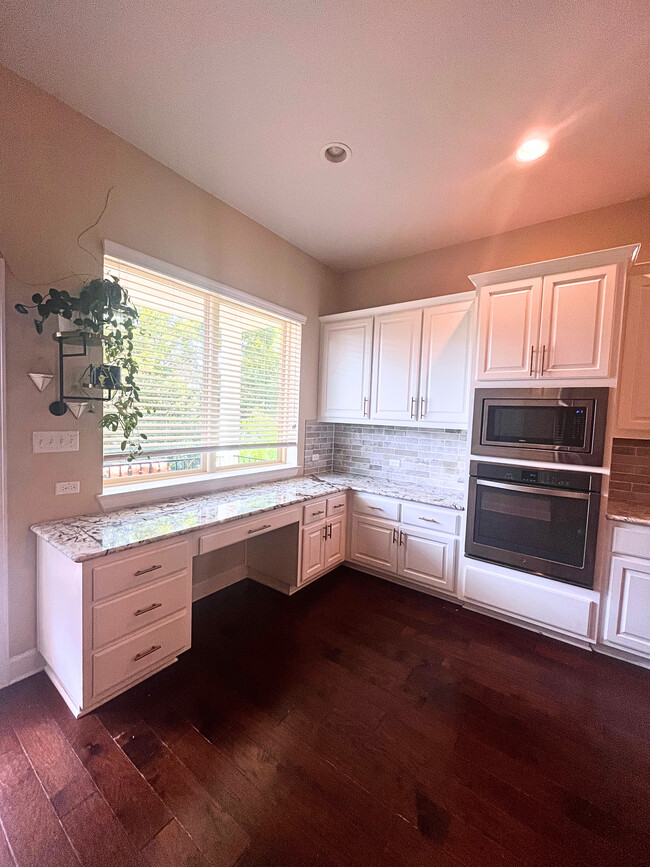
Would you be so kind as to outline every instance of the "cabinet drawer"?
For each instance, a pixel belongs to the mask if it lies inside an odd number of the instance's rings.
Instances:
[[[323,500],[312,501],[303,506],[303,524],[310,524],[324,519],[327,514],[327,501],[323,499]]]
[[[353,502],[353,510],[356,514],[372,516],[379,518],[396,521],[399,521],[400,507],[399,502],[380,496],[359,492],[355,492]]]
[[[344,514],[346,509],[347,496],[345,492],[340,495],[329,497],[327,501],[327,517],[335,517]]]
[[[93,609],[93,648],[98,648],[146,627],[153,623],[163,619],[190,604],[191,598],[191,578],[187,570],[172,577],[127,594],[122,595],[115,599],[95,605]]]
[[[231,522],[223,529],[204,534],[199,539],[199,553],[204,554],[242,541],[246,541],[257,536],[292,523],[298,523],[300,515],[299,508],[286,508],[262,513],[256,519],[243,519]]]
[[[93,655],[93,696],[97,696],[136,676],[149,668],[156,666],[159,662],[188,648],[190,644],[191,617],[189,611],[185,610],[172,618],[137,634],[120,643]]]
[[[188,542],[184,541],[165,546],[147,546],[142,552],[135,555],[127,555],[110,563],[93,568],[93,600],[97,601],[107,597],[161,578],[184,569],[189,569],[190,560]]]
[[[650,527],[646,527],[616,526],[613,533],[613,537],[612,552],[618,553],[650,559]]]
[[[456,512],[444,508],[413,503],[402,503],[402,523],[417,526],[433,531],[458,535],[460,522],[460,515]]]
[[[465,577],[465,599],[488,607],[505,614],[524,619],[530,622],[585,639],[591,638],[596,606],[593,591],[583,591],[584,595],[577,589],[573,592],[547,588],[536,583],[502,574],[468,566]]]

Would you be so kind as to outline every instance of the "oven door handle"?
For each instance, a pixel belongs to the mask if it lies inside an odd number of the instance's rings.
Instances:
[[[566,498],[588,500],[591,494],[585,492],[573,491],[558,489],[505,483],[476,479],[476,484],[483,486],[536,494],[541,494]]]

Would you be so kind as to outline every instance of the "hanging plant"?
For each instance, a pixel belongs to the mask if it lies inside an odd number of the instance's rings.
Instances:
[[[35,292],[31,305],[16,304],[15,309],[24,316],[35,310],[34,326],[38,334],[43,334],[44,324],[50,316],[60,316],[81,331],[99,339],[102,344],[105,365],[88,367],[92,386],[115,389],[111,409],[103,414],[100,426],[122,434],[121,449],[127,453],[129,462],[142,455],[142,441],[147,439],[146,434],[138,433],[137,426],[144,413],[138,408],[140,393],[137,384],[138,363],[133,355],[133,337],[138,324],[138,312],[132,304],[127,291],[116,278],[107,279],[95,278],[84,284],[78,295],[71,295],[68,291],[51,288],[45,296]]]

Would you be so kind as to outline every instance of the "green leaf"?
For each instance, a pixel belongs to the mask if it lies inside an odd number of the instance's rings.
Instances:
[[[23,314],[28,314],[29,312],[27,307],[23,304],[18,303],[16,304],[15,305],[15,310],[20,313]]]
[[[41,294],[37,293],[36,293],[34,294],[33,294],[31,299],[33,303],[38,304],[42,302],[43,298]]]

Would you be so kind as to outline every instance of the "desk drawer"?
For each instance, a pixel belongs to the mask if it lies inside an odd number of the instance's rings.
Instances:
[[[173,576],[140,589],[94,606],[93,611],[93,649],[101,647],[161,620],[191,604],[191,582],[190,573],[186,570]]]
[[[97,601],[164,577],[190,567],[189,545],[187,540],[163,546],[145,546],[136,554],[128,552],[122,557],[104,565],[93,567],[93,600]]]
[[[399,521],[400,511],[400,505],[398,501],[392,500],[381,496],[359,492],[355,492],[353,500],[353,510],[355,514],[372,516],[386,520]]]
[[[347,496],[345,492],[339,495],[329,497],[327,501],[327,517],[335,517],[344,514],[346,510]]]
[[[617,525],[614,529],[613,535],[612,552],[619,553],[649,559],[650,559],[650,527],[623,525]]]
[[[201,535],[199,539],[199,553],[202,554],[253,538],[258,535],[274,530],[292,523],[298,523],[300,519],[300,513],[298,508],[285,508],[278,510],[272,510],[263,513],[254,519],[241,519],[227,524],[225,528]]]
[[[308,503],[303,506],[303,523],[305,525],[317,522],[324,519],[328,513],[327,510],[327,502],[324,498],[323,500],[316,500]]]
[[[402,522],[409,525],[418,526],[429,530],[457,535],[459,531],[460,521],[460,515],[456,512],[444,508],[410,503],[402,503]]]
[[[172,618],[135,635],[116,645],[93,655],[93,696],[100,695],[156,665],[163,660],[188,648],[190,644],[191,618],[189,611],[185,610]]]

